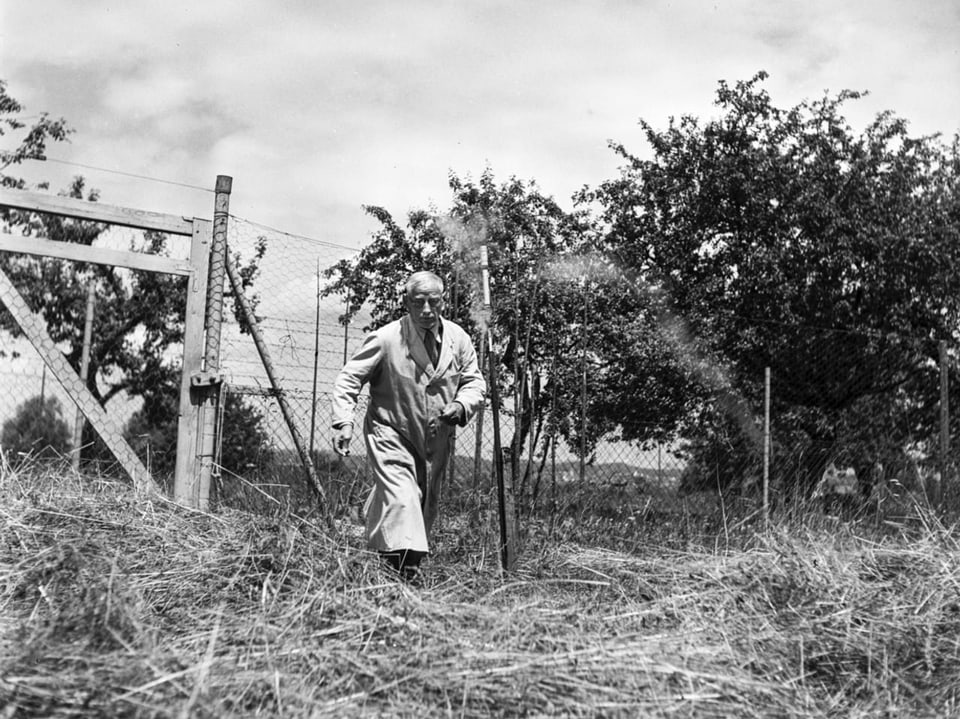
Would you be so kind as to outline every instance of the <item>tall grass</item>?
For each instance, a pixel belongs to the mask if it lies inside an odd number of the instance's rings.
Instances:
[[[212,514],[186,510],[161,497],[138,498],[118,482],[35,467],[5,468],[0,485],[0,705],[4,716],[263,717],[334,716],[615,716],[720,717],[947,716],[960,714],[960,558],[956,530],[919,505],[905,505],[899,515],[848,522],[798,510],[764,528],[750,506],[686,502],[664,495],[616,516],[584,497],[565,497],[557,516],[527,517],[519,569],[507,575],[498,570],[492,505],[451,492],[422,587],[399,582],[366,551],[355,519],[344,519],[335,537],[309,516],[309,506],[269,500],[255,512],[229,507]]]

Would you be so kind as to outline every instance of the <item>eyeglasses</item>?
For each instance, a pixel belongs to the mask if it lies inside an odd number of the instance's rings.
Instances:
[[[422,309],[426,306],[429,305],[431,309],[439,309],[443,303],[443,299],[440,297],[431,297],[429,298],[417,297],[409,300],[409,304],[416,309]]]

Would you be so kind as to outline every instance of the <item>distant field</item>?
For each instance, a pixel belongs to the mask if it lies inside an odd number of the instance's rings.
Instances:
[[[605,518],[583,502],[575,514],[524,519],[525,539],[517,571],[504,575],[496,563],[494,515],[486,507],[447,505],[422,587],[397,582],[364,550],[357,522],[344,519],[333,536],[303,514],[279,507],[268,515],[229,508],[211,515],[179,508],[161,497],[137,498],[124,486],[103,480],[6,469],[0,482],[0,699],[4,717],[306,717],[652,716],[657,717],[939,717],[960,715],[960,549],[955,531],[918,506],[905,503],[892,514],[848,523],[813,512],[762,527],[752,510],[729,505],[720,516],[679,503],[633,514],[629,521]]]

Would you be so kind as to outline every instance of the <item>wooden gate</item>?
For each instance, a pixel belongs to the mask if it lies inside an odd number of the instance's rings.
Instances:
[[[212,226],[209,220],[148,212],[29,191],[0,188],[0,207],[51,214],[83,220],[191,237],[190,260],[180,260],[149,254],[108,249],[13,234],[0,234],[0,252],[21,253],[188,277],[175,485],[184,489],[176,499],[192,506],[204,506],[207,498],[199,495],[198,480],[200,457],[198,449],[202,405],[191,396],[191,377],[202,374],[205,311]],[[156,491],[157,487],[146,468],[124,438],[120,427],[103,409],[51,339],[41,316],[30,309],[7,275],[0,268],[0,299],[30,342],[133,481],[138,492]]]

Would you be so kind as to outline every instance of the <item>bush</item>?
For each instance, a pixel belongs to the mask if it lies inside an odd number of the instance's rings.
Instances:
[[[0,444],[8,455],[24,454],[48,459],[62,456],[70,450],[71,431],[63,416],[63,407],[57,398],[38,395],[27,400],[19,406],[13,418],[5,422],[0,433]]]

